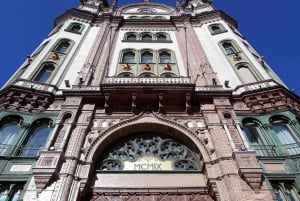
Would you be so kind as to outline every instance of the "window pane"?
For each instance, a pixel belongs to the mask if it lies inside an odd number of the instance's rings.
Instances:
[[[144,52],[142,55],[141,63],[152,63],[152,57],[153,59],[152,53],[148,52]]]
[[[20,130],[20,127],[16,121],[12,121],[14,122],[7,123],[2,126],[0,130],[0,154],[3,155],[7,154],[11,151],[13,147],[11,146],[14,145],[16,142],[16,140]]]
[[[70,28],[70,30],[71,32],[80,33],[81,31],[82,26],[79,24],[72,24]]]
[[[168,38],[166,36],[162,34],[158,34],[157,36],[157,40],[166,40]]]
[[[57,52],[62,54],[66,54],[68,49],[70,45],[71,44],[67,41],[64,41],[60,42],[60,43],[55,50]]]
[[[123,56],[122,64],[123,63],[135,63],[135,54],[132,52],[126,52]]]
[[[133,34],[131,34],[127,36],[127,40],[136,40],[136,36]]]
[[[234,47],[233,47],[231,43],[227,42],[226,42],[222,44],[223,48],[224,48],[227,55],[230,55],[236,53],[236,51]]]
[[[145,34],[142,36],[142,40],[152,40],[152,36],[149,34]]]
[[[48,137],[51,130],[51,128],[49,128],[48,124],[45,123],[31,130],[30,135],[31,135],[26,144],[24,147],[22,154],[24,156],[34,156],[38,155],[38,153],[41,147],[43,147]]]
[[[38,74],[34,80],[35,81],[42,83],[46,83],[50,77],[52,73],[53,72],[55,67],[51,64],[45,64],[42,68],[40,72]]]
[[[170,63],[171,59],[171,57],[170,53],[166,52],[163,52],[158,55],[160,56],[159,63]]]

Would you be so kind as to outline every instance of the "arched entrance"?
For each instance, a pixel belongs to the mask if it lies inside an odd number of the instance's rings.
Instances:
[[[109,133],[101,140],[97,141],[97,148],[94,149],[93,160],[94,172],[91,173],[90,188],[88,200],[95,201],[176,201],[213,201],[208,192],[207,179],[203,169],[203,155],[198,145],[201,144],[195,136],[189,136],[172,126],[147,121],[142,123],[128,125]]]

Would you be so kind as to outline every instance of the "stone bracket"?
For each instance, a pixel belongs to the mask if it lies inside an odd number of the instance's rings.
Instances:
[[[263,170],[260,166],[256,158],[255,152],[253,151],[245,151],[241,152],[234,152],[232,157],[236,160],[238,168],[238,172],[240,176],[243,180],[247,182],[247,183],[255,192],[259,192],[263,181]]]

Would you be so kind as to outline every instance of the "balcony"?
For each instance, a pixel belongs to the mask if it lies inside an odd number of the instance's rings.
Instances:
[[[274,156],[272,157],[281,156],[295,155],[300,154],[300,143],[291,143],[293,144],[277,145],[252,145],[249,147],[255,151],[257,156]]]

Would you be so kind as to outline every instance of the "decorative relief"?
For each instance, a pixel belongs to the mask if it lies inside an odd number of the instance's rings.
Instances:
[[[126,170],[155,171],[168,170],[183,171],[193,171],[202,169],[202,165],[199,159],[194,152],[184,145],[172,139],[165,138],[151,133],[146,134],[138,135],[127,139],[112,147],[103,159],[99,163],[98,169],[104,171],[122,171]]]
[[[177,194],[179,195],[173,194],[158,193],[139,195],[134,194],[124,195],[106,195],[98,193],[93,193],[92,197],[90,201],[213,201],[213,199],[208,195],[196,193],[184,194]]]
[[[140,119],[146,117],[154,118],[158,120],[166,123],[170,125],[171,126],[178,127],[179,129],[183,129],[185,130],[192,136],[199,140],[199,141],[203,146],[207,152],[206,152],[208,155],[208,157],[210,152],[214,152],[211,150],[206,146],[205,146],[207,143],[201,140],[204,138],[200,138],[196,132],[193,130],[197,129],[191,129],[186,126],[184,122],[182,122],[166,118],[164,115],[157,113],[151,112],[153,113],[145,113],[141,112],[139,115],[135,115],[128,119],[123,119],[117,120],[115,124],[111,124],[104,129],[103,124],[105,122],[102,122],[103,131],[101,131],[99,135],[94,139],[88,147],[85,147],[85,160],[87,160],[87,158],[91,152],[94,148],[94,146],[98,146],[97,144],[100,139],[115,129],[119,128],[117,127],[122,127],[129,123],[131,123],[131,124]],[[107,124],[108,126],[108,122],[106,122]]]
[[[26,111],[30,112],[35,111],[41,112],[46,110],[53,101],[53,96],[49,94],[44,94],[41,92],[32,93],[34,92],[31,90],[28,91],[24,90],[20,91],[13,89],[14,90],[10,90],[4,94],[1,94],[0,104],[0,108],[20,110],[21,111]]]

